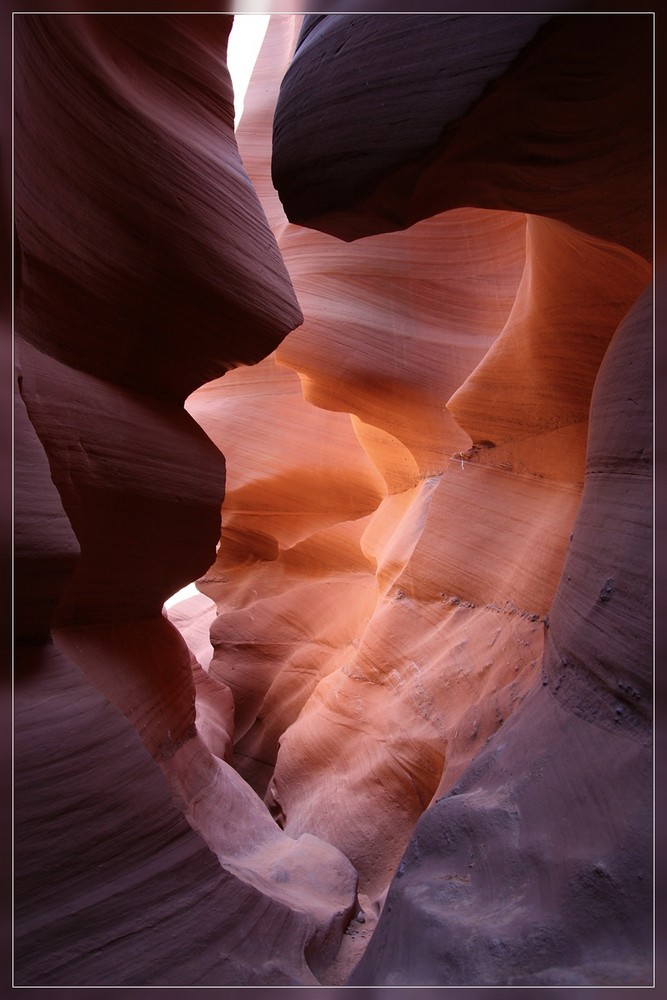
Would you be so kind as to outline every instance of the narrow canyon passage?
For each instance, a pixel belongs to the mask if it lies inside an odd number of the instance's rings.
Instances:
[[[651,966],[651,337],[650,198],[646,198],[650,87],[642,61],[651,21],[634,15],[272,15],[236,131],[225,54],[230,16],[21,15],[17,33],[17,223],[22,268],[17,307],[17,480],[20,486],[17,574],[17,985],[647,985]],[[200,595],[164,610],[165,599],[195,578]],[[81,146],[74,177],[65,168],[72,134]],[[171,944],[182,919],[192,948]]]

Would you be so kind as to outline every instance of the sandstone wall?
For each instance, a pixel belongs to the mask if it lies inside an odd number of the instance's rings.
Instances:
[[[16,20],[16,220],[19,282],[16,317],[20,396],[27,412],[25,475],[17,534],[21,607],[16,692],[19,744],[17,797],[18,889],[16,978],[19,985],[151,985],[173,975],[177,983],[315,982],[312,971],[333,956],[355,905],[356,874],[338,850],[307,835],[294,839],[281,832],[260,800],[227,763],[233,732],[233,703],[229,690],[205,674],[181,635],[161,611],[164,600],[204,571],[215,555],[224,489],[224,457],[182,407],[192,388],[236,365],[258,361],[302,320],[284,264],[234,143],[231,82],[224,62],[231,17],[166,15],[19,15]],[[167,952],[166,926],[184,906],[182,865],[190,869],[194,896],[217,901],[214,935],[204,908],[192,921],[194,938],[187,964]],[[162,873],[161,902],[128,903],[132,866],[123,871],[124,854],[135,856],[138,884]],[[118,808],[137,829],[114,842],[105,783],[125,785]],[[243,950],[243,912],[267,944]],[[146,827],[138,806],[146,780],[157,814]],[[129,722],[142,742],[129,741],[126,762],[115,759]],[[73,712],[82,744],[75,754],[66,720]],[[143,918],[163,925],[153,936],[144,930]],[[169,796],[196,832],[186,833]],[[175,854],[164,853],[177,823]],[[97,855],[90,842],[105,837],[109,839]],[[46,732],[34,753],[28,749],[39,731]],[[65,887],[45,897],[42,883]],[[80,694],[85,679],[98,694]],[[211,947],[215,950],[198,964],[194,957]],[[78,808],[87,822],[76,830]]]
[[[235,138],[225,51],[229,17],[20,16],[17,37],[17,229],[20,252],[20,478],[18,716],[18,964],[22,985],[632,985],[651,982],[652,391],[651,192],[651,18],[643,15],[284,15],[272,16]],[[167,948],[167,930],[185,914],[192,953]],[[162,614],[164,600],[195,577],[201,596]],[[147,895],[148,928],[134,915],[133,879]],[[67,841],[60,817],[80,815],[75,841]],[[40,884],[40,871],[58,869],[57,894]],[[372,936],[350,921],[361,904]],[[49,738],[33,742],[43,718]]]

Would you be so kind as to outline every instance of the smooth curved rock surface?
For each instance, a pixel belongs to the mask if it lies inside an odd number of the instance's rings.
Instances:
[[[600,368],[592,403],[586,481],[570,548],[551,609],[542,682],[470,766],[456,786],[423,815],[393,881],[374,938],[350,980],[356,984],[463,984],[531,986],[648,985],[652,979],[653,925],[651,680],[651,512],[650,507],[651,401],[652,288],[647,290],[620,326]],[[612,566],[616,580],[599,588],[600,572]]]
[[[646,986],[652,979],[652,825],[650,748],[620,733],[616,736],[562,709],[545,688],[538,687],[466,772],[455,788],[423,814],[394,878],[373,939],[349,981],[352,985],[608,986]]]
[[[650,982],[650,752],[645,745],[625,752],[625,731],[605,739],[592,726],[609,697],[581,663],[571,683],[568,712],[586,689],[579,723],[550,702],[543,685],[563,683],[552,651],[543,662],[543,640],[582,493],[592,390],[608,346],[652,274],[642,253],[649,247],[648,91],[626,87],[633,60],[646,44],[642,19],[558,19],[487,92],[452,131],[455,149],[474,139],[484,148],[485,182],[444,171],[442,157],[398,172],[389,154],[367,197],[331,213],[331,199],[344,203],[364,168],[349,159],[349,134],[370,149],[381,112],[378,89],[354,94],[355,114],[323,84],[336,72],[336,87],[351,87],[331,40],[343,20],[324,16],[283,80],[274,129],[274,176],[292,219],[347,239],[407,224],[468,197],[481,208],[519,208],[527,217],[471,210],[434,217],[390,238],[377,235],[346,248],[286,222],[265,184],[258,124],[267,120],[267,73],[260,62],[239,140],[248,169],[262,195],[305,314],[305,324],[278,348],[276,360],[300,373],[307,401],[339,413],[350,413],[360,442],[385,479],[387,496],[369,520],[359,545],[375,573],[374,604],[356,645],[321,668],[321,681],[281,739],[267,798],[286,830],[321,832],[356,862],[363,889],[379,902],[416,817],[455,786],[477,793],[500,781],[497,810],[469,813],[470,836],[498,852],[471,894],[471,913],[483,912],[477,932],[466,919],[452,925],[439,879],[456,881],[435,842],[411,843],[398,874],[426,884],[430,903],[407,910],[387,903],[370,950],[351,982],[358,984],[630,984]],[[307,615],[307,600],[273,596],[272,572],[286,574],[282,545],[256,549],[250,532],[233,540],[235,565],[252,552],[254,591],[207,576],[202,589],[218,598],[222,622],[240,592],[247,610],[242,643],[264,657],[272,602],[274,626]],[[648,566],[637,567],[612,528],[604,561],[626,567],[625,605],[640,616],[636,627],[622,606],[619,640],[611,623],[587,642],[604,661],[604,685],[622,682],[625,702],[633,697],[633,678],[651,669],[646,641]],[[531,118],[572,133],[557,164],[542,149],[533,166],[510,114],[508,140],[488,164],[503,101],[522,94]],[[519,899],[506,936],[488,938],[500,887],[505,815],[518,816],[523,841],[508,878]],[[516,248],[517,271],[504,254],[505,313],[484,311],[484,286],[502,249]],[[484,779],[470,761],[506,735],[512,746],[512,768]],[[359,33],[373,80],[387,79],[391,32],[366,35]],[[601,776],[612,759],[615,778],[587,805],[567,790],[567,772],[586,789],[600,781],[587,765],[591,753]],[[650,487],[635,476],[631,519],[640,538],[650,527]],[[556,800],[585,836],[563,835],[558,846],[544,846]],[[518,769],[533,745],[541,766],[555,771],[543,788],[532,789]],[[620,810],[624,798],[633,814],[602,837],[593,809]],[[291,30],[285,24],[267,36],[265,56],[284,61]],[[629,675],[605,657],[639,630]],[[586,873],[596,849],[613,874],[601,892]],[[608,124],[615,115],[629,122],[639,141],[621,149]],[[589,144],[613,174],[591,189]],[[282,710],[276,688],[259,711],[260,730]],[[469,336],[468,372],[447,325]],[[516,890],[525,855],[535,860],[536,879]],[[583,169],[589,173],[576,198],[558,196]],[[438,356],[429,352],[429,305],[436,317]],[[275,752],[275,735],[252,749],[267,762]],[[588,515],[600,533],[607,527],[598,502]],[[308,454],[295,429],[289,437],[288,452]],[[598,101],[600,134],[588,128],[588,114]],[[430,256],[419,254],[420,229],[428,226]],[[631,201],[615,182],[633,175]],[[563,612],[574,648],[577,617]],[[457,308],[456,289],[467,291],[467,315]],[[258,494],[253,510],[266,523],[267,512]],[[624,413],[631,441],[642,432]],[[419,858],[430,851],[435,857],[423,874]],[[582,550],[588,573],[600,561]],[[619,934],[624,919],[633,920],[632,934]],[[449,958],[438,942],[450,932]],[[253,634],[252,614],[261,609],[261,623]],[[540,927],[540,940],[531,938],[531,920]],[[401,898],[396,878],[388,899]],[[635,388],[648,400],[646,379]],[[580,62],[586,44],[595,57]]]
[[[20,327],[23,338],[78,369],[150,395],[180,400],[191,390],[239,363],[252,363],[265,355],[302,320],[286,272],[253,189],[239,161],[233,134],[233,95],[224,56],[232,19],[224,16],[136,15],[19,16],[16,20],[16,221],[21,257]],[[257,247],[262,246],[262,277],[256,280]],[[72,158],[73,145],[86,153]],[[44,309],[49,313],[48,332],[44,328]],[[249,282],[254,286],[252,299],[245,293]]]
[[[69,553],[64,510],[82,549],[71,576],[67,560],[30,612],[41,635],[52,609],[56,647],[21,649],[21,915],[17,926],[22,983],[109,985],[129,958],[122,985],[572,986],[649,985],[651,977],[650,525],[650,23],[643,15],[403,16],[361,15],[273,16],[245,103],[236,152],[224,60],[225,18],[75,19],[22,34],[21,172],[17,223],[25,281],[17,317],[23,333],[21,393],[61,498],[48,487],[34,517],[65,527],[57,551]],[[102,829],[103,798],[79,800],[83,745],[122,799],[124,768],[136,769],[152,815],[118,837],[147,893],[148,927],[140,933],[114,844],[105,844],[100,869],[77,863]],[[68,812],[86,814],[76,865],[59,833],[40,860],[42,827],[58,832],[59,810],[44,779],[54,772]],[[62,146],[41,149],[33,125],[56,127],[80,129],[81,160],[71,178],[55,172]],[[216,606],[207,641],[204,597],[162,614],[161,605],[191,574]],[[56,869],[68,911],[65,922],[40,873]],[[189,953],[166,949],[167,931],[182,919]],[[360,905],[374,931],[367,950],[352,918]],[[39,717],[51,718],[52,742],[31,739]],[[273,171],[289,220],[271,183],[271,129],[275,111]],[[100,167],[112,126],[121,143]],[[38,195],[57,176],[52,209]],[[34,80],[31,45],[48,72]],[[141,302],[135,325],[113,330]],[[106,757],[121,733],[127,754]],[[25,552],[40,554],[27,526]],[[69,78],[60,53],[73,55]]]
[[[293,467],[289,482],[299,483],[298,462],[309,470],[327,457],[351,488],[364,480],[340,460],[346,425],[332,423],[326,453],[321,451],[321,416],[280,395],[276,372],[266,361],[267,380],[260,388],[254,372],[241,371],[190,396],[188,408],[215,438],[215,420],[233,414],[238,440],[252,440],[252,455],[237,451],[229,463],[244,485],[238,503],[231,489],[223,509],[223,533],[217,562],[198,586],[218,602],[212,669],[232,685],[247,717],[236,746],[244,769],[290,834],[312,831],[336,844],[354,861],[368,897],[380,903],[415,822],[434,796],[449,790],[541,679],[544,633],[582,491],[591,393],[601,361],[618,325],[650,279],[650,264],[631,250],[550,218],[467,209],[436,216],[400,233],[372,237],[349,246],[287,222],[267,183],[267,154],[259,139],[271,116],[271,66],[286,63],[296,32],[286,17],[272,22],[247,100],[238,140],[244,161],[264,201],[304,312],[305,324],[281,343],[275,360],[299,373],[305,400],[336,415],[349,413],[360,445],[384,479],[384,497],[344,550],[334,534],[303,538],[312,523],[312,493],[302,491],[300,504],[287,511],[281,462]],[[259,441],[241,428],[257,426],[256,411],[269,405],[285,414]],[[298,49],[276,109],[275,152],[293,73],[306,86]],[[304,46],[309,60],[330,53],[325,16]],[[259,481],[253,459],[270,446],[273,477]],[[326,496],[347,527],[349,512],[330,490]],[[310,118],[299,123],[301,144],[308,145]],[[342,581],[355,610],[335,596]],[[302,559],[317,537],[317,562]],[[339,164],[345,162],[346,132],[342,132]],[[324,92],[317,109],[324,115],[329,97]],[[347,575],[341,578],[342,555],[349,559]]]
[[[510,318],[479,366],[450,399],[447,408],[473,439],[467,458],[518,480],[537,476],[542,497],[532,504],[535,536],[511,569],[505,558],[502,584],[486,548],[479,584],[539,597],[538,575],[527,572],[530,559],[559,570],[563,558],[547,558],[546,479],[557,479],[581,466],[586,415],[591,407],[586,483],[560,585],[544,591],[550,625],[542,670],[532,680],[532,691],[452,788],[445,765],[434,805],[426,811],[393,880],[376,934],[350,982],[369,985],[538,985],[645,984],[651,982],[651,758],[649,741],[651,655],[649,366],[650,292],[632,309],[651,274],[639,255],[650,252],[648,77],[636,69],[649,52],[647,19],[609,17],[553,19],[467,112],[444,120],[444,134],[400,169],[389,155],[369,185],[364,174],[377,125],[397,110],[381,100],[382,84],[397,58],[397,33],[376,31],[378,21],[322,17],[283,82],[274,131],[274,177],[290,217],[347,239],[403,226],[461,203],[529,212],[526,267]],[[348,86],[344,46],[329,45],[346,24],[350,36],[367,41],[368,88],[354,96],[355,115],[323,85],[335,73],[339,88]],[[475,494],[473,476],[464,488],[476,518],[458,530],[475,536],[494,491]],[[476,562],[461,543],[449,565],[459,578]],[[498,527],[525,520],[516,502],[506,504]],[[321,155],[331,164],[324,191],[315,164]],[[340,124],[342,137],[337,161],[326,145]],[[427,112],[403,128],[416,142]],[[306,163],[289,162],[298,146],[309,149]],[[614,131],[625,120],[636,143]],[[318,144],[311,122],[329,126]],[[497,528],[485,537],[497,551],[501,535]],[[450,497],[445,508],[450,526],[457,509]],[[413,585],[416,547],[406,579]],[[415,18],[415,28],[426,33],[429,23]],[[471,32],[480,19],[462,18]],[[286,736],[296,743],[297,725]]]
[[[421,157],[442,138],[443,127],[464,117],[494,81],[510,68],[521,51],[554,16],[545,12],[512,17],[492,13],[484,17],[481,31],[479,18],[451,15],[306,14],[277,101],[273,138],[273,178],[289,217],[296,221],[321,215],[324,205],[329,212],[356,203],[386,175]],[[316,73],[320,89],[317,94],[307,94]],[[420,56],[401,58],[405,49]]]
[[[622,732],[644,742],[651,732],[653,697],[652,645],[653,641],[653,542],[651,508],[653,453],[653,285],[648,287],[619,327],[601,365],[592,400],[585,489],[575,524],[563,573],[550,614],[551,627],[545,653],[545,673],[551,690],[562,707],[613,732]]]
[[[309,982],[334,956],[356,904],[356,872],[338,850],[308,835],[292,839],[275,825],[267,808],[228,764],[235,713],[230,690],[208,675],[162,609],[164,600],[202,573],[215,556],[224,486],[224,457],[181,407],[188,390],[242,362],[257,362],[302,320],[291,283],[234,142],[232,94],[224,57],[231,18],[218,16],[17,15],[16,40],[16,221],[20,276],[16,315],[21,397],[49,461],[51,482],[32,511],[27,508],[23,565],[49,585],[28,610],[40,634],[50,624],[58,650],[102,696],[125,715],[162,773],[178,806],[197,834],[185,855],[210,852],[207,863],[194,862],[193,878],[208,898],[212,863],[226,892],[255,902],[239,905],[269,944],[263,968],[247,969],[234,942],[246,935],[236,906],[220,903],[225,916],[216,920],[218,949],[197,971],[163,973],[196,981],[210,974],[224,982]],[[117,948],[94,948],[76,968],[76,929],[88,905],[73,876],[72,899],[78,919],[61,932],[55,899],[50,912],[29,878],[21,886],[17,977],[26,985],[107,984],[116,974]],[[65,512],[81,551],[69,577],[45,580],[49,555],[36,534],[49,518],[57,529]],[[66,815],[36,780],[34,804],[28,787],[24,835],[31,844],[49,810]],[[134,963],[127,980],[138,986],[164,981],[158,967],[164,944]],[[32,682],[49,687],[50,646],[45,660],[31,647],[17,650],[17,663],[29,663]],[[183,904],[175,876],[167,864],[163,911],[173,916]],[[59,837],[46,869],[72,870],[67,841]],[[211,947],[206,915],[189,947],[194,955]],[[42,931],[39,957],[30,950],[30,927],[39,913]],[[93,706],[84,699],[79,732],[95,726]],[[174,820],[158,797],[154,831]],[[46,699],[60,726],[69,698]],[[95,892],[114,893],[114,875],[96,880]],[[121,934],[122,911],[111,908],[110,935]],[[102,802],[89,813],[105,829]],[[152,865],[150,841],[137,866]],[[21,877],[38,860],[21,857]],[[18,764],[19,774],[32,765],[25,754]],[[236,953],[226,970],[219,957]],[[32,479],[45,474],[43,458]],[[36,726],[29,712],[20,725]],[[153,782],[164,781],[154,766]]]
[[[17,380],[15,387],[14,410],[14,499],[15,507],[14,530],[14,634],[17,641],[42,641],[48,637],[53,616],[63,589],[72,573],[80,554],[79,546],[51,477],[47,456],[26,411]]]
[[[79,670],[52,645],[26,648],[15,692],[16,757],[15,812],[15,986],[53,986],[222,986],[298,985],[315,981],[306,961],[324,948],[312,922],[226,871],[182,816],[131,724],[81,677]],[[246,933],[250,925],[262,930],[257,936]]]
[[[648,256],[653,245],[646,221],[652,212],[652,16],[516,14],[515,15],[471,14],[393,15],[313,15],[304,26],[313,25],[283,82],[274,129],[273,177],[290,219],[350,239],[404,227],[443,211],[467,204],[547,216]],[[480,52],[492,29],[497,53],[493,59]],[[380,135],[389,149],[384,156],[376,155]],[[392,90],[397,73],[410,84]],[[433,93],[445,90],[446,101],[433,101]],[[430,58],[412,59],[414,52],[428,52]],[[342,135],[342,142],[334,148],[332,137]]]

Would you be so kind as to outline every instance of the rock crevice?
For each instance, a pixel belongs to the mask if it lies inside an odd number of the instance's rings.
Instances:
[[[225,53],[231,18],[220,15],[16,15],[16,222],[19,250],[17,448],[17,985],[627,986],[651,983],[652,376],[650,16],[553,14],[273,15],[235,133]],[[195,578],[200,595],[163,612],[165,599]]]

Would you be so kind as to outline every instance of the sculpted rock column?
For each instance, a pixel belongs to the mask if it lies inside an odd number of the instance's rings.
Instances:
[[[18,15],[16,39],[16,222],[21,266],[16,327],[20,335],[21,395],[48,458],[51,475],[82,552],[52,616],[56,646],[98,691],[128,717],[190,822],[233,877],[250,914],[264,899],[266,951],[255,952],[256,964],[279,981],[313,981],[307,963],[317,966],[336,945],[354,906],[355,872],[337,850],[306,835],[295,842],[280,831],[264,806],[224,760],[233,731],[232,702],[225,688],[202,674],[179,632],[162,614],[163,600],[201,573],[214,558],[224,486],[224,461],[219,451],[183,409],[183,399],[195,387],[237,365],[259,361],[302,319],[289,279],[234,142],[231,86],[224,59],[231,19],[220,16]],[[223,715],[196,731],[196,695]],[[53,984],[63,963],[61,943],[50,941],[55,957],[46,975]],[[273,926],[281,925],[284,957],[276,961]],[[107,982],[106,955],[91,976]],[[149,976],[146,964],[136,961],[128,976]],[[68,983],[86,974],[64,963]],[[24,980],[30,980],[30,958],[24,957]],[[237,935],[233,923],[223,933]]]

